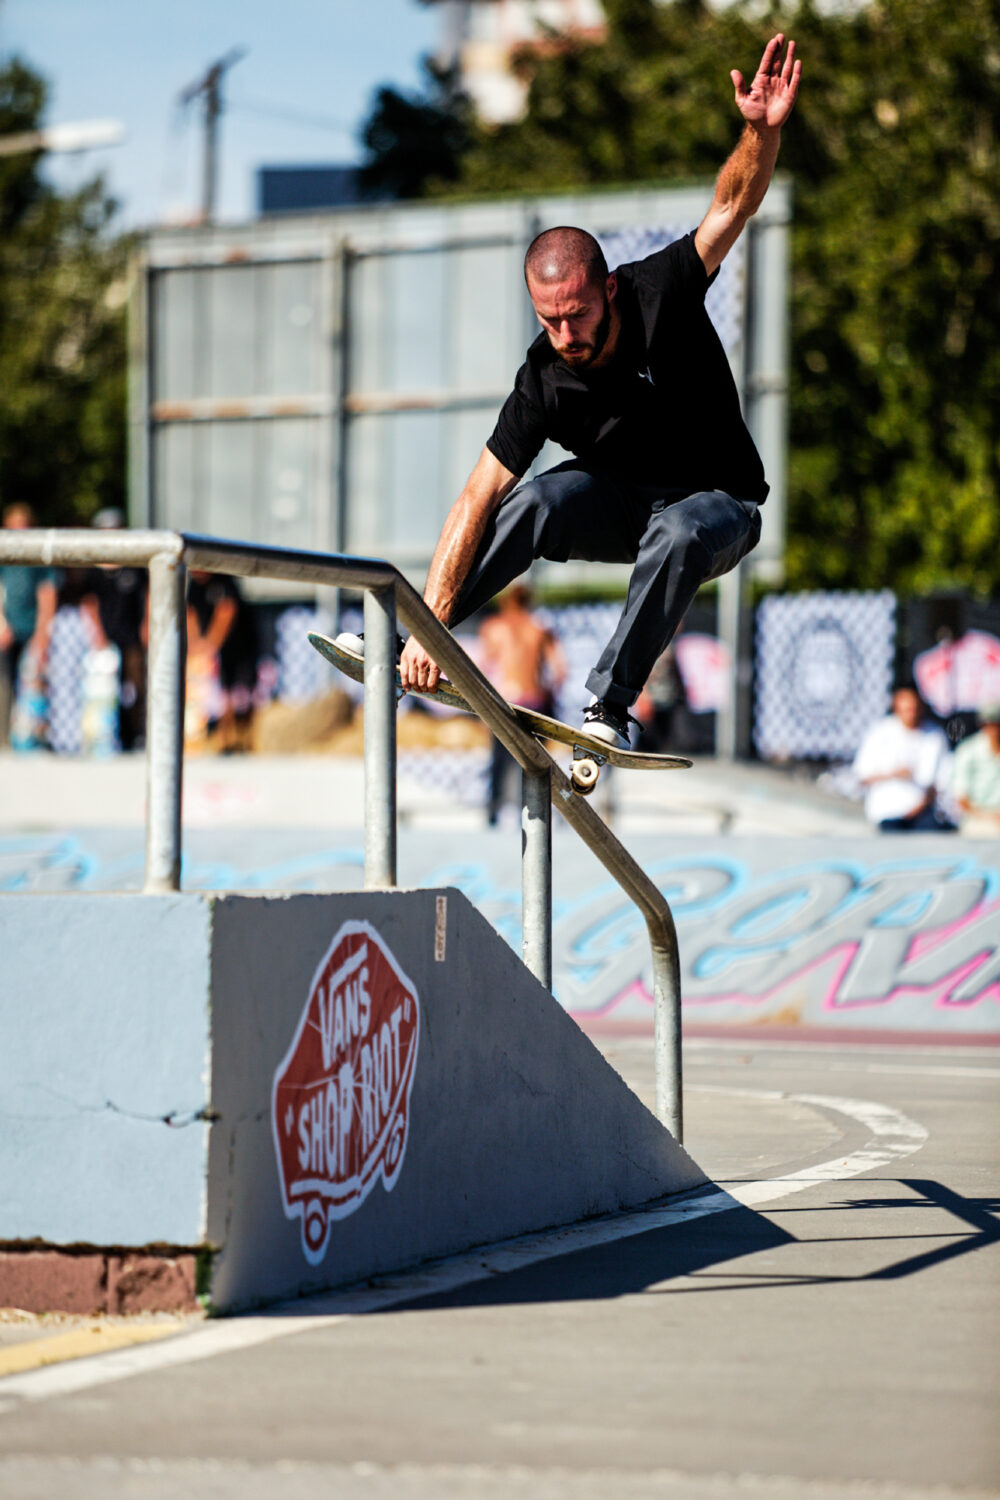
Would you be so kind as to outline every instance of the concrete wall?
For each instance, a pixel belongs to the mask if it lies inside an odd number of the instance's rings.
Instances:
[[[199,894],[162,897],[83,895],[75,897],[0,896],[0,1113],[4,1143],[0,1156],[0,1242],[39,1238],[50,1243],[139,1246],[154,1242],[189,1247],[202,1239],[209,1128],[203,1117],[209,1099],[211,902]]]
[[[639,1203],[702,1182],[702,1174],[481,916],[455,890],[275,897],[0,896],[0,1107],[12,1146],[0,1158],[0,1244],[41,1239],[52,1245],[214,1247],[211,1299],[222,1310],[341,1283],[496,1239]]]

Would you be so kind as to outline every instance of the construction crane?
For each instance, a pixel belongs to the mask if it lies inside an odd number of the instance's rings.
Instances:
[[[218,171],[217,160],[218,121],[222,111],[221,85],[224,75],[248,53],[246,48],[236,48],[212,64],[202,78],[182,91],[179,97],[180,104],[186,107],[200,97],[205,99],[201,221],[207,224],[214,222],[216,204]]]

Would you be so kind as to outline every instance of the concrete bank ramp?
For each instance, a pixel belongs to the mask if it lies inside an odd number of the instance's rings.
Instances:
[[[287,896],[0,896],[0,1018],[7,1039],[0,1067],[0,1107],[14,1125],[0,1196],[17,1206],[0,1239],[66,1245],[211,1247],[210,1300],[221,1311],[354,1281],[488,1242],[631,1206],[701,1184],[705,1176],[469,902],[454,889]],[[54,1080],[63,1106],[52,1110]]]

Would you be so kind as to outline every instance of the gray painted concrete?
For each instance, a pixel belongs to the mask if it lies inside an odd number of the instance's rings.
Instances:
[[[603,773],[595,800],[603,816],[611,819],[620,838],[653,830],[671,835],[736,833],[754,836],[873,836],[858,804],[824,792],[807,778],[761,765],[734,765],[700,758],[691,770],[661,774]],[[320,755],[185,758],[184,768],[184,829],[241,827],[333,831],[358,828],[363,804],[363,765],[360,757]],[[139,827],[143,820],[145,791],[144,756],[128,754],[104,761],[0,751],[0,829],[16,831]],[[408,774],[405,752],[400,765],[398,800],[401,826],[473,832],[484,827],[483,809],[457,803],[453,791]]]
[[[995,1213],[1000,1122],[1000,1051],[746,1044],[689,1046],[691,1147],[714,1176],[730,1186],[848,1156],[869,1144],[867,1131],[835,1108],[790,1102],[789,1094],[844,1097],[901,1110],[930,1134],[918,1152],[855,1177],[815,1183],[792,1197],[651,1233],[486,1278],[447,1296],[324,1325],[260,1346],[34,1403],[0,1397],[0,1489],[23,1500],[84,1500],[96,1494],[143,1500],[319,1500],[569,1500],[984,1500],[1000,1493],[997,1337],[1000,1330],[1000,1247]],[[619,1040],[612,1059],[640,1092],[651,1086],[651,1045]]]
[[[135,896],[0,896],[0,1115],[3,1121],[3,1149],[0,1153],[0,1240],[40,1238],[55,1244],[144,1245],[153,1242],[191,1246],[202,1240],[209,1128],[200,1117],[208,1098],[211,911],[205,897],[196,894],[154,898]]]
[[[156,1243],[217,1248],[211,1299],[221,1309],[333,1285],[493,1240],[635,1204],[703,1182],[704,1176],[486,922],[458,891],[268,896],[21,895],[0,897],[0,1027],[0,1111],[6,1119],[6,1148],[0,1159],[0,1239],[134,1246]],[[362,945],[371,995],[355,1010],[354,1035],[333,1044],[334,987],[316,989],[324,960],[344,932]],[[278,1161],[287,1180],[301,1154],[302,1178],[315,1186],[285,1202]],[[282,1098],[286,1069],[302,1048],[309,1054]],[[323,1245],[303,1237],[317,1213],[324,1219]],[[385,986],[375,993],[376,950],[382,948]],[[344,1014],[343,982],[337,981],[338,1026]],[[319,1046],[324,1004],[331,1028]],[[331,1128],[344,1144],[330,1148]]]
[[[405,894],[372,892],[350,896],[228,897],[216,903],[213,956],[213,1107],[220,1115],[212,1130],[208,1239],[224,1247],[213,1277],[213,1301],[222,1308],[348,1281],[481,1243],[647,1201],[704,1182],[703,1173],[636,1099],[591,1043],[458,892],[422,891]],[[391,1192],[376,1185],[355,1212],[332,1224],[328,1249],[315,1267],[303,1255],[301,1221],[284,1218],[269,1108],[273,1078],[294,1037],[318,962],[343,922],[370,923],[419,995],[420,1031],[405,1159]],[[438,902],[446,901],[444,943],[438,923]]]

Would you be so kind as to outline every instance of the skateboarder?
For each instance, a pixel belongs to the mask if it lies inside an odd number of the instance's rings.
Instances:
[[[702,583],[732,569],[760,538],[759,507],[768,493],[760,460],[743,421],[729,363],[704,309],[704,296],[721,263],[763,198],[775,167],[782,127],[793,109],[801,71],[793,42],[778,34],[768,44],[750,86],[733,70],[736,104],[746,123],[741,139],[720,173],[711,207],[698,229],[643,260],[609,271],[594,237],[573,226],[547,229],[528,247],[525,280],[542,332],[533,344],[475,468],[447,518],[429,570],[424,599],[441,622],[453,626],[473,613],[539,558],[634,563],[627,598],[618,626],[586,682],[593,699],[583,725],[616,748],[628,748],[628,711]],[[434,689],[441,673],[427,651],[411,636],[399,665],[403,687]],[[549,437],[575,456],[517,487]]]

